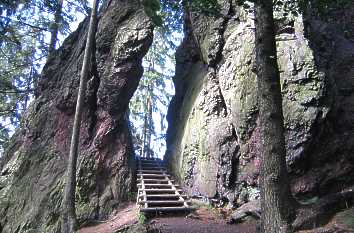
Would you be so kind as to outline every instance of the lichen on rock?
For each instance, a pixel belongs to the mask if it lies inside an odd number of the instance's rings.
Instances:
[[[203,16],[188,11],[185,23],[185,37],[176,55],[176,75],[174,79],[176,91],[169,108],[166,158],[171,168],[181,182],[185,184],[190,195],[202,195],[210,197],[226,197],[235,207],[259,198],[260,143],[261,139],[258,117],[258,102],[256,77],[252,68],[256,66],[254,52],[254,28],[252,12],[235,5],[234,1],[220,0],[223,11],[229,17]],[[286,137],[287,161],[293,193],[297,198],[305,200],[316,196],[320,197],[341,190],[354,184],[353,148],[354,118],[353,112],[354,91],[353,70],[354,39],[347,33],[353,31],[354,25],[348,18],[352,15],[353,3],[347,9],[337,8],[324,20],[310,10],[307,14],[285,21],[281,18],[277,19],[277,49],[281,80]],[[193,99],[188,93],[193,90]],[[192,56],[186,56],[188,50]],[[197,79],[203,82],[196,84]]]

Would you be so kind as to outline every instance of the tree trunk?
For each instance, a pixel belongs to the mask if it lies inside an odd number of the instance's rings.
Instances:
[[[26,86],[24,102],[23,111],[25,111],[27,109],[29,100],[31,99],[29,98],[31,93],[31,87],[33,76],[33,74],[34,70],[32,65],[30,68],[29,76],[26,81]]]
[[[76,223],[75,200],[76,176],[76,167],[78,155],[79,139],[80,134],[81,116],[82,114],[88,74],[89,74],[90,64],[91,57],[92,53],[93,44],[95,37],[97,21],[97,14],[98,0],[94,0],[91,15],[88,33],[85,50],[84,54],[83,63],[80,75],[80,81],[77,100],[74,122],[72,136],[71,140],[70,151],[66,174],[65,179],[65,185],[63,201],[62,208],[62,233],[70,233],[74,232]]]
[[[143,133],[142,145],[141,152],[141,157],[145,157],[146,151],[145,144],[146,146],[146,142],[147,126],[147,115],[148,114],[144,113],[144,118]]]
[[[51,27],[51,37],[48,50],[48,57],[50,57],[55,50],[56,46],[59,28],[59,24],[61,23],[62,18],[62,14],[63,0],[58,0],[56,4],[57,4],[55,10],[54,17],[54,21]]]
[[[282,106],[282,101],[279,70],[277,60],[273,12],[273,4],[272,0],[255,0],[255,20],[256,36],[255,40],[256,52],[257,75],[260,115],[260,123],[262,139],[261,152],[262,161],[261,172],[261,196],[262,224],[261,228],[262,232],[269,233],[291,232],[291,222],[294,210],[293,203],[286,166],[286,154],[284,132],[284,124]]]
[[[147,116],[148,114],[147,121],[148,119],[147,124],[148,131],[147,136],[147,157],[151,158],[151,144],[152,126],[153,122],[152,121],[152,108],[151,97],[149,96],[147,100]]]

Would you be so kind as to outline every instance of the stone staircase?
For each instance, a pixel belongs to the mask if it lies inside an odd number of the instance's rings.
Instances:
[[[169,212],[188,212],[192,209],[189,201],[187,196],[183,194],[183,190],[179,186],[175,184],[174,180],[170,179],[172,177],[168,173],[166,168],[164,167],[161,159],[147,158],[138,158],[137,163],[137,184],[138,188],[137,205],[139,206],[140,212],[147,212],[159,214]]]

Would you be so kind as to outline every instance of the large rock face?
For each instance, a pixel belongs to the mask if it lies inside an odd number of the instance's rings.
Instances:
[[[176,54],[177,66],[175,79],[176,93],[170,105],[168,115],[169,124],[166,158],[175,175],[183,182],[191,195],[198,195],[226,197],[232,202],[241,204],[259,196],[258,182],[260,159],[259,154],[260,138],[256,77],[251,68],[257,65],[254,61],[254,28],[252,14],[234,5],[233,1],[220,1],[225,17],[215,18],[187,13],[185,17],[186,37]],[[331,11],[326,17],[326,22],[313,12],[293,20],[279,20],[277,27],[278,62],[280,67],[287,146],[287,160],[294,194],[302,198],[325,195],[332,192],[336,192],[354,184],[354,77],[354,24],[352,18],[354,14],[354,7],[352,3],[350,7]]]
[[[133,154],[129,129],[126,114],[129,100],[136,88],[143,71],[141,61],[152,41],[153,27],[138,0],[107,1],[100,13],[91,73],[85,100],[85,110],[82,123],[80,143],[80,155],[78,164],[77,210],[80,223],[93,219],[102,219],[107,217],[117,205],[128,198],[133,178]],[[37,90],[36,98],[28,110],[21,127],[16,133],[1,165],[0,182],[0,232],[9,233],[22,232],[58,232],[60,224],[58,224],[63,187],[63,178],[68,158],[72,125],[75,108],[80,69],[82,62],[88,25],[86,20],[63,44],[53,58],[49,59],[44,69]]]

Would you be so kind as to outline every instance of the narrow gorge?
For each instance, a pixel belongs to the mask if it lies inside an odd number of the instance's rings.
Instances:
[[[241,207],[259,211],[260,134],[256,75],[253,71],[257,65],[255,61],[253,11],[237,5],[235,0],[218,0],[222,8],[220,16],[208,16],[195,12],[186,11],[184,15],[184,38],[176,53],[175,93],[168,108],[167,150],[164,159],[170,170],[189,196],[221,200],[231,208]],[[315,201],[323,197],[353,188],[354,180],[354,2],[349,7],[334,9],[324,18],[309,6],[307,13],[290,19],[277,18],[277,35],[278,63],[280,68],[286,136],[287,162],[292,192],[297,199],[305,203]],[[80,152],[77,175],[76,206],[79,223],[83,225],[98,220],[105,220],[135,192],[136,169],[133,142],[129,125],[128,106],[143,73],[142,60],[153,42],[154,26],[139,0],[110,0],[104,2],[99,15],[94,54],[86,94],[80,141]],[[63,179],[69,152],[71,132],[88,23],[87,18],[64,42],[51,58],[47,61],[35,90],[35,98],[27,110],[19,128],[15,132],[0,163],[0,233],[45,232],[60,232],[60,211],[64,184]]]

